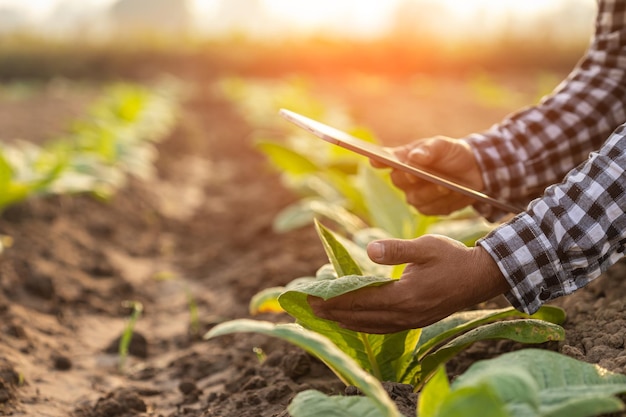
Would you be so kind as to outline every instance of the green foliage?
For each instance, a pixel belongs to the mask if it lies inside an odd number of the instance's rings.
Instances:
[[[382,276],[362,275],[361,270],[368,271],[367,267],[362,269],[332,232],[316,222],[319,236],[336,274],[321,274],[317,279],[303,280],[287,289],[278,298],[281,307],[306,328],[326,336],[338,347],[352,357],[364,369],[383,381],[394,381],[418,386],[425,381],[435,372],[437,367],[477,341],[489,339],[508,339],[526,343],[541,343],[552,340],[561,340],[564,336],[563,328],[550,322],[560,323],[565,319],[563,311],[557,308],[547,306],[531,317],[514,309],[476,311],[455,314],[445,320],[422,329],[413,329],[386,335],[360,333],[340,327],[337,323],[316,317],[306,299],[311,296],[329,299],[367,286],[388,284],[394,280]],[[501,319],[519,317],[524,320],[500,321]]]
[[[228,78],[221,83],[222,91],[239,106],[242,115],[258,130],[254,135],[258,148],[281,175],[284,184],[300,196],[300,200],[287,207],[275,218],[274,229],[283,232],[310,225],[314,218],[331,220],[350,234],[362,228],[378,228],[386,231],[390,237],[413,238],[429,232],[432,226],[445,221],[437,230],[438,233],[450,236],[470,245],[489,231],[493,227],[477,218],[475,213],[459,223],[452,217],[443,218],[422,215],[406,204],[404,194],[393,185],[386,171],[372,168],[366,158],[344,149],[324,142],[276,117],[278,108],[287,108],[340,127],[353,125],[345,110],[339,105],[313,97],[305,80],[297,77],[286,81],[266,83],[246,81],[238,78]],[[354,136],[372,142],[377,142],[375,136],[366,129],[357,127],[346,131]],[[274,138],[278,132],[288,132],[282,140],[267,139],[269,130]]]
[[[338,348],[347,354],[363,369],[382,381],[392,381],[411,384],[418,388],[434,374],[437,368],[464,349],[481,340],[505,338],[526,343],[541,343],[552,340],[561,340],[565,335],[559,324],[565,320],[564,310],[546,305],[531,317],[514,309],[488,310],[460,312],[422,329],[412,329],[385,335],[361,333],[343,328],[335,322],[316,317],[307,300],[311,296],[327,299],[369,286],[386,285],[394,280],[389,277],[390,267],[375,264],[368,260],[363,247],[351,242],[350,252],[344,244],[345,240],[317,222],[317,229],[330,263],[319,269],[314,277],[303,277],[283,287],[276,287],[265,291],[251,303],[251,310],[276,311],[276,297],[281,308],[293,317],[305,328],[325,336]],[[501,320],[520,317],[520,320]],[[353,258],[353,251],[361,254]]]
[[[103,197],[109,196],[122,185],[129,174],[145,178],[153,174],[156,151],[152,143],[163,138],[175,124],[176,87],[172,84],[165,84],[152,88],[129,84],[116,84],[106,89],[99,100],[93,106],[86,116],[75,122],[67,135],[42,147],[27,142],[7,143],[0,144],[0,210],[33,196],[42,195],[87,192]]]
[[[351,417],[355,416],[366,417],[381,417],[387,415],[374,405],[376,405],[369,397],[353,396],[329,396],[315,390],[308,390],[298,394],[291,403],[288,408],[290,415],[297,417]]]
[[[420,417],[464,417],[468,415],[488,415],[510,417],[588,417],[617,412],[624,409],[624,405],[615,395],[626,392],[626,376],[609,372],[596,365],[585,363],[551,351],[531,349],[527,349],[505,354],[495,359],[481,361],[474,364],[450,386],[442,366],[426,384],[420,397],[418,408]],[[473,409],[482,411],[477,414],[468,411]]]
[[[380,413],[371,416],[400,417],[400,414],[380,383],[368,373],[364,371],[345,353],[336,347],[332,342],[322,335],[308,330],[297,324],[275,324],[267,322],[244,319],[239,319],[217,325],[204,336],[208,339],[227,334],[242,332],[254,332],[273,336],[287,341],[299,347],[316,356],[326,364],[347,384],[357,386],[368,398],[368,405],[373,405]],[[297,401],[305,402],[309,403],[305,396]]]

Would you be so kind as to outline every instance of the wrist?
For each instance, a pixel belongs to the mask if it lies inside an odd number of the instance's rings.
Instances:
[[[473,260],[472,258],[473,272],[475,279],[476,289],[480,298],[479,302],[485,301],[496,296],[501,295],[510,290],[510,286],[497,264],[490,254],[482,246],[477,246],[472,249]]]

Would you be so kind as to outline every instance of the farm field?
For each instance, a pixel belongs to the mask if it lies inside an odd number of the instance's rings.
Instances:
[[[260,290],[288,283],[296,277],[311,275],[328,260],[312,225],[280,234],[271,227],[278,212],[297,199],[255,144],[257,138],[279,139],[284,135],[276,108],[256,120],[243,110],[249,87],[261,86],[259,102],[295,82],[306,95],[336,107],[389,146],[438,134],[456,137],[486,128],[511,112],[532,103],[560,81],[570,68],[492,73],[480,70],[446,75],[343,73],[339,75],[292,73],[271,77],[251,71],[233,76],[227,68],[205,74],[187,67],[178,74],[184,86],[174,126],[157,144],[154,174],[132,177],[107,199],[90,193],[62,194],[28,199],[5,208],[0,217],[0,232],[6,244],[0,258],[0,415],[101,417],[108,416],[224,416],[257,417],[288,416],[287,407],[296,394],[310,388],[339,395],[352,392],[320,361],[295,346],[267,336],[244,332],[203,341],[202,335],[222,321],[250,317],[248,303]],[[82,116],[110,82],[106,77],[67,79],[50,74],[33,78],[8,77],[0,90],[0,137],[9,144],[19,139],[41,145],[65,135],[72,121]],[[539,346],[620,373],[626,373],[626,264],[619,263],[592,284],[574,295],[552,303],[566,310],[565,340]],[[465,371],[471,363],[525,347],[513,341],[480,341],[448,362],[447,371],[453,377]],[[404,416],[414,416],[417,398],[408,386],[386,386]],[[128,348],[128,358],[120,364],[119,344],[136,305],[142,305]],[[243,85],[243,99],[235,100],[223,88],[230,81]],[[265,313],[253,318],[283,323],[294,321],[289,315]],[[506,300],[498,298],[481,307],[507,307]],[[150,84],[133,73],[127,81]]]

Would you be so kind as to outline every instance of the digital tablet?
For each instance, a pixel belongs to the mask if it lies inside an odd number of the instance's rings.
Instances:
[[[423,169],[412,166],[402,162],[393,154],[381,146],[357,138],[347,133],[286,109],[282,109],[278,112],[282,117],[322,139],[333,144],[337,145],[360,154],[394,168],[404,171],[422,179],[468,196],[474,199],[510,213],[519,214],[523,209],[511,204],[494,198],[449,179]]]

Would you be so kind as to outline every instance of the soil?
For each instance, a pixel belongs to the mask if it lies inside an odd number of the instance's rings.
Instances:
[[[242,334],[203,341],[200,336],[219,322],[248,316],[248,303],[252,295],[264,288],[287,283],[295,277],[311,274],[326,261],[323,251],[311,227],[284,234],[275,234],[270,225],[275,214],[296,197],[286,190],[249,141],[253,128],[207,83],[194,87],[194,94],[185,102],[177,129],[159,146],[158,177],[148,181],[132,180],[108,202],[84,195],[34,199],[6,210],[0,219],[0,234],[12,237],[13,244],[0,255],[0,415],[101,417],[130,416],[228,416],[251,417],[289,416],[285,409],[295,394],[310,387],[331,394],[355,394],[354,387],[345,387],[322,363],[297,348],[275,339],[253,334]],[[585,289],[555,303],[567,309],[566,341],[544,347],[626,374],[626,308],[626,264],[620,263]],[[29,104],[3,105],[4,118],[10,121],[3,136],[31,136],[39,142],[42,130],[29,131],[31,106],[49,102],[49,98],[31,97]],[[478,343],[448,365],[452,377],[477,360],[522,347],[508,341]],[[396,138],[413,134],[409,128],[387,127],[372,101],[347,95],[354,103],[354,112],[384,134],[387,128]],[[142,303],[144,311],[137,323],[126,364],[121,369],[116,349],[130,313],[128,300]],[[46,118],[56,121],[81,112],[89,92],[67,97],[65,105],[46,105]],[[385,384],[406,417],[415,415],[416,395],[406,386]],[[501,109],[490,113],[488,118],[466,120],[465,129],[480,129],[505,111]],[[396,110],[406,107],[407,96],[396,86],[400,102],[384,106],[386,113],[402,120]],[[191,296],[199,309],[199,324],[191,321],[189,302]],[[429,128],[445,127],[450,114],[441,114]],[[269,315],[256,318],[284,322],[292,321],[286,315]],[[488,306],[506,305],[502,299],[495,299]],[[62,125],[56,124],[45,131],[62,131]]]

